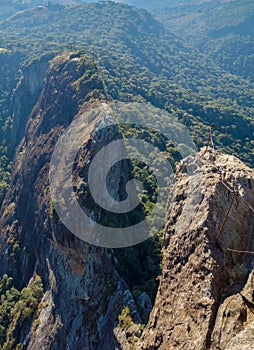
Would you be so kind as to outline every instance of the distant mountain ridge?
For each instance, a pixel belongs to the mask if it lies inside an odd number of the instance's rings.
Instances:
[[[254,4],[252,0],[196,0],[192,1],[188,0],[146,0],[119,0],[114,3],[125,3],[140,8],[146,9],[155,15],[165,26],[213,60],[223,69],[249,80],[254,81],[254,50],[253,52],[254,42],[253,22],[254,14]],[[1,11],[0,18],[6,18],[19,11],[42,5],[46,6],[50,5],[55,7],[58,4],[65,6],[72,6],[89,3],[104,2],[99,0],[56,0],[48,1],[44,0],[26,1],[10,1],[0,0]]]
[[[165,108],[187,125],[198,147],[204,144],[210,124],[214,123],[218,128],[215,132],[215,144],[226,152],[233,152],[249,164],[253,164],[253,148],[250,136],[253,132],[253,125],[251,119],[253,108],[254,85],[248,81],[228,73],[217,66],[214,61],[187,44],[178,36],[172,33],[145,10],[114,2],[100,2],[92,4],[85,4],[72,7],[55,5],[51,3],[47,6],[9,13],[8,19],[0,19],[0,38],[1,42],[0,57],[1,66],[0,87],[0,135],[2,142],[0,149],[1,168],[0,195],[0,203],[8,184],[9,172],[8,165],[18,141],[12,138],[17,132],[10,129],[16,125],[26,125],[23,121],[17,123],[17,113],[18,109],[15,105],[16,87],[18,90],[26,68],[33,62],[40,62],[41,55],[52,57],[65,51],[80,50],[89,54],[95,61],[104,80],[109,98],[124,101],[148,101],[160,108]],[[3,10],[11,4],[2,0]],[[24,105],[21,110],[28,111],[30,106]],[[25,121],[29,113],[21,116]],[[16,6],[20,3],[10,2]],[[21,129],[18,134],[23,135]]]
[[[169,0],[163,9],[157,8],[153,8],[152,12],[165,24],[165,26],[197,48],[203,53],[216,62],[221,68],[226,70],[233,74],[241,76],[254,82],[254,28],[253,24],[254,16],[254,3],[250,0],[239,0],[223,1],[218,0],[214,1],[198,1],[184,2],[175,4]]]
[[[22,13],[0,23],[1,29],[0,35],[2,46],[12,54],[18,52],[22,54],[24,61],[28,62],[43,52],[70,50],[83,50],[92,55],[98,65],[103,76],[109,94],[111,98],[123,100],[142,99],[148,100],[158,107],[163,107],[175,114],[191,128],[196,125],[216,123],[221,127],[227,127],[227,134],[233,124],[232,131],[236,140],[227,140],[228,145],[237,152],[244,154],[251,151],[244,140],[248,138],[246,129],[252,130],[252,125],[248,117],[253,113],[253,95],[254,85],[226,73],[220,69],[210,60],[196,50],[188,46],[178,37],[168,31],[146,11],[125,5],[111,2],[100,2],[96,4],[87,4],[75,7],[58,7],[50,6],[39,12]],[[193,133],[197,143],[201,144],[202,130],[194,127]],[[235,126],[239,133],[235,134]]]
[[[23,10],[38,6],[59,5],[68,6],[72,6],[89,3],[107,2],[111,1],[112,2],[126,4],[134,6],[139,8],[143,8],[153,12],[155,12],[159,9],[163,9],[169,6],[176,6],[192,3],[208,2],[212,0],[206,0],[202,1],[198,0],[193,1],[191,0],[133,0],[73,0],[29,0],[24,1],[20,0],[0,0],[1,10],[0,18],[5,18],[14,13]],[[227,0],[216,0],[221,3],[229,1]]]

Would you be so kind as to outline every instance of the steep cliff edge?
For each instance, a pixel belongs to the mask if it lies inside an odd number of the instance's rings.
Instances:
[[[254,171],[247,167],[236,158],[232,156],[217,154],[215,161],[211,151],[205,154],[203,149],[200,157],[186,159],[179,165],[171,195],[167,222],[164,235],[163,254],[163,270],[158,293],[150,319],[140,342],[139,349],[196,349],[253,349],[253,314],[254,262],[253,255],[229,250],[254,251],[253,229],[254,217],[252,208],[254,203]],[[238,195],[232,199],[234,186]],[[226,222],[222,232],[220,229],[225,218]],[[230,212],[226,220],[226,212]],[[186,170],[186,164],[191,172]]]
[[[69,232],[59,220],[50,197],[48,176],[50,158],[59,135],[79,113],[81,114],[96,106],[99,111],[95,117],[97,123],[102,122],[105,115],[105,104],[96,98],[103,96],[103,83],[98,74],[94,62],[85,55],[75,54],[64,54],[51,61],[46,80],[39,99],[31,114],[26,127],[26,133],[19,146],[15,159],[10,188],[2,205],[0,226],[1,230],[0,243],[0,275],[7,274],[14,278],[15,286],[20,290],[25,287],[21,292],[20,299],[14,307],[15,313],[6,312],[5,319],[1,319],[1,345],[5,349],[23,348],[28,349],[120,349],[121,347],[113,330],[119,323],[118,317],[127,306],[134,323],[141,323],[133,298],[126,284],[117,272],[115,260],[111,250],[92,246],[83,242]],[[100,144],[96,140],[94,119],[89,123],[91,130],[91,138],[83,146],[87,157]],[[1,290],[7,288],[3,281],[0,284]],[[105,142],[105,135],[101,135],[100,142]],[[14,294],[11,288],[6,295]],[[111,138],[115,137],[116,131],[111,133]],[[17,298],[17,290],[13,299]],[[36,281],[38,289],[34,288]]]
[[[11,185],[2,206],[0,225],[0,275],[7,274],[13,277],[16,289],[22,290],[20,296],[15,291],[16,305],[5,321],[0,312],[0,340],[4,350],[19,348],[32,350],[37,349],[97,349],[101,350],[124,349],[242,349],[243,342],[249,350],[253,343],[253,310],[254,266],[253,255],[239,251],[254,251],[253,232],[254,172],[233,156],[217,154],[216,159],[210,150],[205,154],[185,159],[179,164],[168,205],[168,214],[163,243],[163,271],[157,296],[148,324],[138,344],[143,329],[141,318],[130,290],[118,272],[116,259],[112,250],[101,248],[84,243],[68,231],[59,219],[49,193],[49,165],[54,147],[60,134],[73,120],[92,110],[97,110],[86,123],[90,137],[83,144],[76,160],[73,178],[73,186],[77,192],[83,192],[87,178],[87,165],[98,149],[119,137],[119,129],[115,127],[96,133],[98,124],[105,123],[105,111],[109,107],[99,99],[105,98],[104,84],[93,61],[84,54],[67,53],[52,60],[38,102],[34,107],[26,125],[26,132],[18,148],[13,169]],[[112,193],[116,197],[121,195],[116,184],[121,185],[116,178],[128,180],[128,172],[123,163],[111,172]],[[0,289],[7,297],[14,291],[5,287],[10,284],[6,276],[0,282]],[[225,218],[225,225],[221,230]]]
[[[44,83],[44,79],[49,65],[49,60],[54,57],[54,53],[48,53],[50,54],[45,54],[26,65],[22,70],[22,75],[18,83],[14,92],[12,100],[13,104],[13,113],[12,120],[13,118],[11,133],[12,152],[14,152],[16,147],[20,142],[25,132],[25,128],[32,109],[37,101]]]

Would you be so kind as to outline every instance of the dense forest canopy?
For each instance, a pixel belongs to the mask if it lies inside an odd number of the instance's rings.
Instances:
[[[173,1],[167,1],[167,6],[162,10],[154,7],[153,11],[168,28],[188,41],[211,59],[222,68],[234,74],[239,75],[254,82],[254,28],[253,24],[254,16],[254,3],[250,0],[239,0],[225,1],[217,0],[215,1],[195,1],[187,2],[181,1],[177,4]]]
[[[2,9],[0,27],[0,47],[1,72],[0,97],[1,155],[2,187],[6,188],[8,181],[8,166],[13,153],[9,149],[17,144],[11,137],[11,132],[13,113],[13,93],[27,66],[47,53],[80,50],[92,56],[98,67],[98,71],[104,82],[109,99],[147,101],[172,113],[189,127],[198,147],[203,146],[209,125],[214,122],[220,129],[217,133],[216,141],[218,146],[228,152],[235,153],[249,164],[253,164],[253,96],[254,87],[251,77],[253,73],[251,61],[253,46],[248,44],[253,36],[250,27],[253,5],[246,0],[239,7],[239,2],[208,2],[170,1],[164,2],[164,9],[160,11],[161,1],[155,8],[152,1],[147,3],[159,18],[163,12],[162,20],[166,27],[152,17],[148,12],[123,4],[108,2],[70,6],[65,6],[55,1],[33,1],[27,2],[2,0],[0,4]],[[232,28],[237,28],[242,34],[235,37],[241,47],[231,43]],[[227,40],[232,44],[231,56],[225,54]],[[240,56],[236,54],[245,45],[249,51],[243,50]],[[134,5],[144,6],[141,0]],[[216,17],[221,24],[217,26]],[[183,39],[188,38],[188,45]],[[206,19],[201,20],[205,13]],[[230,35],[225,28],[229,28]]]
[[[217,0],[213,1],[207,0],[200,1],[180,0],[120,0],[115,2],[120,3],[124,3],[149,10],[167,27],[173,32],[182,37],[185,41],[190,43],[214,61],[222,68],[227,70],[233,74],[236,74],[253,81],[253,67],[254,63],[253,59],[254,55],[253,48],[253,27],[254,5],[252,0]],[[21,12],[39,6],[74,6],[94,2],[104,2],[99,0],[95,1],[83,0],[54,0],[48,1],[44,0],[24,1],[19,0],[15,1],[2,0],[0,3],[1,9],[0,18],[7,18],[16,13]]]

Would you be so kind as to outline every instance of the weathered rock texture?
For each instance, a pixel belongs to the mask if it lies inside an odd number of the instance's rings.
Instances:
[[[23,68],[21,77],[14,92],[12,100],[13,104],[12,128],[11,133],[12,151],[14,152],[16,146],[18,146],[21,140],[25,133],[25,128],[31,112],[39,96],[44,83],[44,79],[49,65],[49,60],[53,58],[54,54],[52,53],[50,54],[46,54],[39,58],[34,60],[29,64]]]
[[[114,334],[114,329],[118,323],[118,318],[124,307],[129,306],[134,323],[140,323],[141,321],[132,296],[126,284],[118,274],[112,250],[95,247],[85,243],[70,233],[61,223],[54,211],[53,205],[50,199],[48,174],[51,156],[60,132],[69,125],[78,113],[82,113],[95,106],[104,110],[104,104],[95,100],[98,91],[103,95],[103,84],[97,74],[95,65],[86,57],[75,54],[66,54],[54,59],[51,63],[41,95],[28,121],[26,133],[19,146],[15,161],[10,188],[2,206],[0,226],[1,231],[0,242],[0,274],[7,273],[15,278],[16,285],[20,288],[26,286],[35,274],[41,277],[45,293],[37,309],[38,316],[31,325],[24,324],[24,328],[16,337],[15,341],[30,350],[43,349],[59,350],[68,349],[121,349],[122,347]],[[98,146],[93,128],[91,126],[91,138],[85,146],[87,159],[94,148]],[[13,240],[9,239],[14,236],[20,247],[15,256],[11,256]],[[96,117],[97,121],[103,121],[104,115],[99,113]],[[37,85],[29,82],[31,89],[36,90]]]
[[[17,150],[10,188],[1,208],[0,233],[0,275],[7,273],[14,277],[18,289],[27,286],[34,276],[40,276],[43,282],[44,294],[31,325],[26,323],[16,336],[16,344],[21,343],[25,349],[34,350],[96,349],[101,350],[126,349],[174,349],[195,350],[218,349],[239,350],[253,348],[253,333],[254,323],[253,314],[254,264],[253,255],[231,251],[227,248],[239,250],[254,250],[253,231],[253,213],[247,203],[254,207],[254,172],[234,157],[217,154],[216,161],[210,151],[202,157],[188,158],[179,165],[169,201],[168,215],[163,244],[163,269],[158,294],[147,326],[138,345],[134,345],[141,335],[140,318],[131,292],[117,271],[115,259],[111,250],[92,246],[81,241],[67,230],[58,218],[50,197],[48,176],[50,159],[59,134],[69,125],[74,118],[96,107],[98,112],[89,122],[90,139],[84,144],[77,158],[73,178],[77,193],[82,193],[85,189],[87,178],[87,165],[98,149],[118,136],[117,127],[100,134],[95,133],[96,124],[105,122],[105,104],[97,100],[103,96],[104,86],[93,63],[88,57],[78,54],[66,54],[52,60],[40,97],[31,114],[26,126],[26,132]],[[120,177],[126,184],[129,173],[123,163],[111,171],[111,192],[116,199],[121,197],[118,188]],[[30,72],[24,82],[31,95],[40,88],[40,72]],[[224,228],[217,241],[216,238],[232,199],[231,189],[236,186],[238,196],[233,199],[233,204]],[[139,302],[148,314],[151,308],[144,294]],[[13,255],[13,241],[18,243],[19,249]],[[15,94],[22,101],[21,90]],[[17,105],[17,116],[22,114]]]
[[[253,206],[254,202],[254,171],[250,169],[233,156],[217,154],[216,161],[210,151],[201,157],[188,158],[181,163],[177,172],[169,203],[169,210],[164,237],[163,252],[163,270],[155,305],[150,316],[149,322],[143,334],[138,349],[182,349],[186,350],[225,349],[254,349],[253,336],[253,310],[248,302],[253,302],[254,295],[253,272],[254,262],[253,255],[229,251],[228,248],[238,250],[254,250],[253,230],[254,216],[252,211],[243,199]],[[233,201],[233,205],[221,235],[217,241],[216,238],[232,199],[232,193],[222,182],[222,177],[231,190],[235,185],[238,195]]]

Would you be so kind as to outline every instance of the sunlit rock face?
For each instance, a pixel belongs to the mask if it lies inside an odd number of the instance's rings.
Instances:
[[[96,68],[91,60],[78,54],[65,54],[52,60],[40,95],[27,122],[24,136],[17,149],[10,188],[3,203],[0,224],[0,273],[13,276],[19,289],[29,285],[39,275],[43,283],[43,295],[30,324],[22,324],[14,344],[21,344],[28,349],[109,349],[212,349],[243,349],[240,344],[251,345],[253,322],[252,306],[253,298],[253,255],[240,251],[254,251],[253,234],[254,172],[234,157],[203,150],[195,157],[188,157],[179,164],[169,199],[167,219],[163,241],[163,271],[157,296],[152,311],[149,298],[144,293],[140,299],[138,311],[133,297],[128,287],[117,271],[117,262],[111,250],[90,245],[80,240],[65,228],[54,209],[49,190],[49,165],[54,147],[60,134],[76,118],[92,109],[97,109],[95,119],[88,122],[89,137],[82,146],[76,160],[73,178],[73,189],[79,195],[86,191],[87,165],[95,153],[111,140],[119,138],[119,130],[114,127],[96,134],[97,126],[105,122],[105,115],[99,113],[105,109],[106,103],[98,100],[98,90],[103,96],[103,83],[96,74]],[[109,177],[109,191],[114,199],[121,199],[122,193],[118,191],[119,178],[125,183],[129,180],[125,163],[113,167]],[[149,322],[142,335],[141,318],[138,312],[142,307],[147,317],[151,310]],[[40,86],[32,78],[26,82],[32,93]],[[96,220],[101,213],[91,210],[90,215]],[[14,241],[20,248],[13,254]],[[232,198],[234,187],[238,196]]]
[[[253,251],[253,212],[250,207],[254,205],[254,171],[246,166],[235,157],[221,154],[214,155],[212,151],[203,151],[195,158],[188,158],[180,163],[175,178],[175,184],[172,190],[169,205],[167,222],[164,235],[163,256],[163,271],[155,304],[148,324],[143,334],[138,349],[242,349],[241,345],[251,332],[253,316],[250,306],[239,293],[253,303],[253,255],[227,250]],[[234,198],[231,191],[235,188],[238,195]],[[225,225],[221,231],[222,225],[226,217]],[[233,202],[227,218],[226,214]]]

